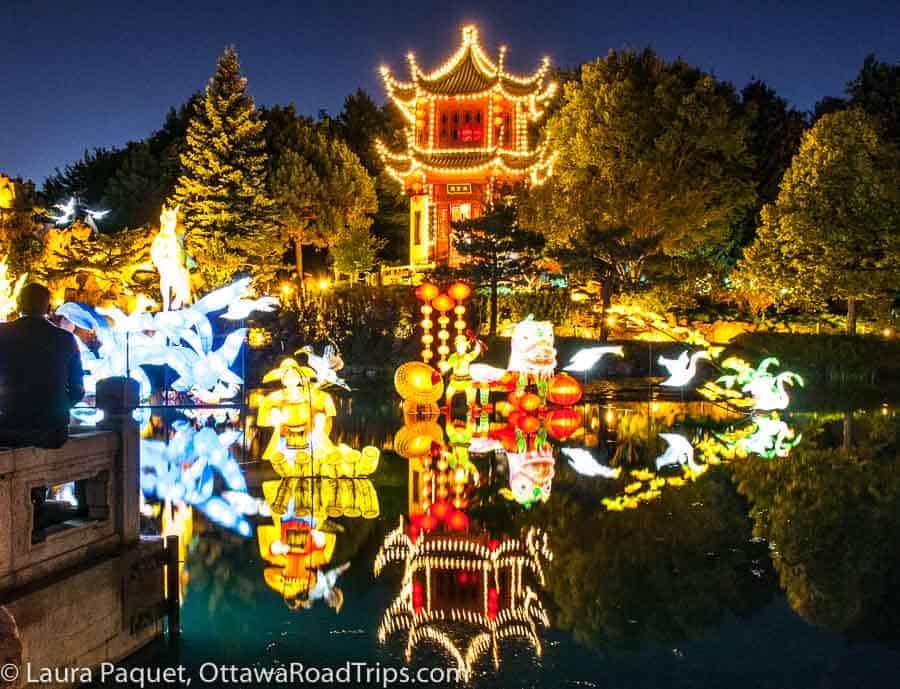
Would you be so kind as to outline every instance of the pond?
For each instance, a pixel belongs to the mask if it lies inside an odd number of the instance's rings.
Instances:
[[[303,686],[342,683],[352,686],[388,686],[403,671],[419,683],[452,686],[456,675],[476,687],[879,687],[892,684],[900,671],[900,419],[897,404],[877,404],[851,412],[831,412],[823,407],[754,416],[637,381],[588,386],[586,398],[575,406],[581,428],[551,432],[551,452],[522,453],[514,438],[488,441],[486,433],[502,410],[502,400],[474,418],[408,417],[391,390],[359,390],[339,401],[332,434],[333,442],[381,450],[378,468],[368,479],[281,479],[266,461],[240,465],[248,487],[247,530],[218,524],[200,510],[182,510],[164,525],[184,539],[182,637],[176,647],[152,648],[133,662],[184,666],[207,686]],[[421,511],[425,493],[444,506],[437,518]],[[431,448],[451,448],[450,462]]]

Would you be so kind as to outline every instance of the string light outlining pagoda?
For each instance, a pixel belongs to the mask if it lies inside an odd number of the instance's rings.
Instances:
[[[501,46],[496,62],[481,48],[477,26],[463,26],[460,47],[442,66],[429,74],[420,68],[413,53],[407,56],[411,81],[402,82],[394,78],[386,65],[380,69],[388,96],[399,109],[406,122],[404,133],[406,145],[403,151],[392,150],[379,140],[377,148],[387,171],[401,183],[410,197],[410,262],[413,266],[432,264],[459,264],[460,258],[450,243],[451,222],[477,217],[496,187],[525,180],[538,185],[550,176],[556,154],[545,137],[534,134],[558,88],[555,82],[546,82],[551,60],[545,56],[536,72],[528,76],[516,76],[505,70],[506,46]]]

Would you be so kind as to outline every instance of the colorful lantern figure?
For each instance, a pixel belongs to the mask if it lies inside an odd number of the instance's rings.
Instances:
[[[394,379],[395,389],[404,401],[416,407],[434,407],[433,412],[437,412],[436,404],[444,392],[444,383],[441,374],[434,368],[426,363],[414,361],[405,363],[396,369]]]
[[[467,406],[474,407],[476,399],[476,391],[471,372],[471,365],[481,354],[485,345],[469,331],[468,336],[464,335],[458,336],[455,341],[455,350],[448,360],[448,364],[450,371],[449,381],[447,385],[446,402],[447,408],[452,408],[453,397],[458,393],[465,394]]]
[[[542,443],[532,449],[521,452],[507,453],[509,468],[509,487],[513,499],[521,505],[528,507],[538,502],[548,502],[552,488],[552,482],[555,475],[555,461],[552,447],[547,443]]]
[[[547,381],[554,375],[556,364],[556,354],[553,325],[548,321],[535,321],[529,315],[527,319],[517,324],[514,329],[511,338],[511,352],[508,370],[522,374],[526,374],[539,381]]]
[[[70,302],[57,307],[56,313],[81,329],[92,332],[99,346],[94,351],[78,339],[85,376],[85,400],[93,399],[98,379],[117,376],[130,377],[139,384],[141,403],[146,404],[154,390],[144,366],[165,366],[176,373],[170,389],[204,403],[233,399],[238,393],[244,380],[231,369],[243,345],[247,330],[242,328],[229,332],[219,349],[214,348],[213,314],[219,312],[224,320],[241,320],[253,311],[271,311],[277,301],[268,297],[252,298],[249,277],[210,293],[188,308],[151,314],[143,311],[147,302],[128,315],[117,308],[96,308]],[[79,404],[71,414],[83,425],[93,425],[102,418],[102,412]],[[137,409],[134,415],[145,423],[149,417],[146,409]]]
[[[265,501],[273,514],[281,515],[290,511],[298,517],[311,517],[321,524],[328,518],[348,517],[353,518],[373,519],[379,516],[380,510],[377,492],[371,480],[367,479],[305,477],[307,478],[288,478],[277,481],[265,481],[262,485]]]
[[[343,604],[343,593],[336,585],[338,577],[348,568],[349,564],[323,571],[332,559],[336,542],[336,535],[331,528],[311,517],[297,517],[291,503],[284,514],[273,516],[274,526],[259,526],[258,531],[258,541],[261,557],[272,565],[264,570],[264,578],[268,586],[280,594],[290,609],[306,609],[311,607],[316,600],[325,600],[328,605],[339,612]]]
[[[171,308],[176,310],[187,306],[191,300],[191,290],[190,275],[186,265],[182,238],[176,232],[178,207],[170,209],[162,208],[159,232],[152,242],[150,253],[151,259],[159,274],[163,311],[167,311]]]
[[[755,368],[751,367],[747,362],[736,357],[732,357],[725,360],[722,365],[725,369],[734,371],[734,373],[720,377],[716,383],[723,383],[729,390],[735,387],[739,387],[743,393],[749,395],[753,400],[755,409],[766,411],[786,409],[789,404],[789,397],[784,386],[798,384],[802,387],[805,383],[798,374],[788,371],[774,375],[768,372],[768,367],[780,365],[778,359],[771,357],[766,358]]]
[[[186,421],[177,421],[173,424],[174,434],[167,442],[145,439],[141,441],[141,475],[140,480],[143,496],[169,504],[194,506],[215,522],[244,536],[251,535],[251,528],[245,516],[246,511],[241,504],[243,498],[247,496],[247,485],[242,470],[229,449],[241,439],[241,432],[228,430],[219,435],[211,428],[196,429]],[[221,496],[216,494],[216,483],[223,484],[226,490]]]
[[[300,365],[292,359],[285,359],[278,368],[266,374],[262,382],[281,381],[283,388],[263,396],[260,406],[257,423],[260,427],[273,427],[273,434],[263,454],[263,459],[269,460],[279,475],[287,477],[308,476],[347,477],[367,476],[377,469],[380,453],[376,447],[368,446],[359,451],[344,444],[334,444],[329,437],[336,410],[332,397],[319,388],[318,383],[313,380],[315,373],[313,369]]]

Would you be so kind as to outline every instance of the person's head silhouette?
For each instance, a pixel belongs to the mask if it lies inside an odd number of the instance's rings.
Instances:
[[[21,290],[18,297],[18,309],[20,314],[27,316],[41,317],[46,316],[49,311],[51,295],[47,287],[38,283],[28,283]]]

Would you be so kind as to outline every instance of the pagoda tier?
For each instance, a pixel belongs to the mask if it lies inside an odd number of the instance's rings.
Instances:
[[[546,140],[535,135],[534,129],[544,116],[547,103],[556,95],[556,83],[544,83],[550,64],[547,57],[533,74],[521,77],[507,72],[504,65],[506,49],[502,46],[496,61],[489,58],[480,45],[476,26],[463,27],[461,45],[443,66],[430,73],[421,70],[413,54],[408,55],[409,81],[397,81],[386,66],[381,69],[387,93],[406,120],[404,150],[391,150],[379,141],[377,147],[387,170],[410,194],[410,264],[458,263],[451,241],[451,222],[479,216],[497,186],[523,181],[539,185],[551,174],[555,153]]]

